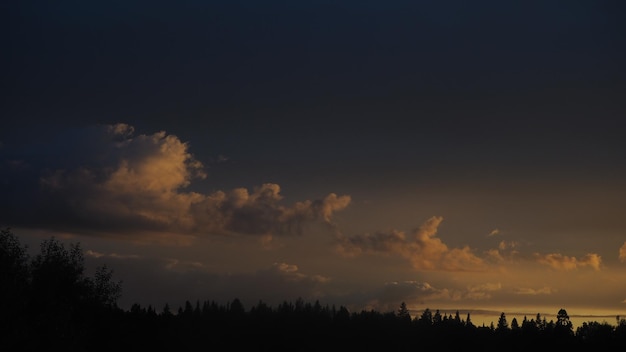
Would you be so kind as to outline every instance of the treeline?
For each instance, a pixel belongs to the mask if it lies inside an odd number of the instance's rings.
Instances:
[[[474,325],[469,314],[462,316],[458,313],[449,315],[427,309],[414,318],[402,301],[396,311],[386,312],[371,311],[350,312],[346,307],[322,305],[319,301],[307,302],[301,299],[272,306],[260,301],[247,308],[237,297],[223,305],[213,301],[187,301],[175,309],[168,304],[158,309],[136,303],[127,311],[116,306],[121,293],[121,283],[112,281],[112,272],[105,266],[98,269],[93,277],[86,277],[84,270],[84,259],[79,244],[67,247],[53,238],[42,242],[40,254],[32,258],[9,229],[0,231],[0,279],[1,349],[8,351],[36,351],[61,349],[67,351],[122,351],[151,350],[186,351],[235,350],[262,351],[323,351],[339,349],[373,351],[417,351],[429,349],[447,351],[475,348],[485,351],[519,351],[549,348],[586,348],[593,351],[626,349],[626,319],[618,319],[616,325],[589,321],[574,330],[565,309],[558,311],[556,322],[539,316],[518,322],[515,318],[509,322],[503,312],[497,323],[487,327]]]
[[[256,351],[324,351],[330,349],[377,351],[417,351],[431,348],[442,351],[462,350],[471,347],[486,351],[526,351],[541,348],[569,349],[586,348],[596,351],[626,348],[626,319],[618,319],[617,325],[587,321],[574,331],[565,309],[559,310],[556,321],[548,321],[539,314],[529,320],[525,317],[520,324],[515,318],[509,323],[504,312],[500,316],[498,322],[489,326],[477,326],[472,323],[470,314],[462,318],[458,311],[453,315],[442,314],[437,310],[426,309],[418,316],[412,317],[403,301],[397,311],[387,312],[370,311],[351,312],[344,306],[322,306],[318,300],[313,303],[298,299],[294,302],[285,301],[274,308],[260,301],[246,310],[242,302],[236,298],[223,306],[213,301],[187,301],[174,312],[167,304],[160,313],[150,306],[145,307],[135,304],[123,317],[136,334],[132,340],[123,342],[125,346],[139,347],[157,332],[160,337],[152,340],[151,348],[164,347],[188,350],[204,350],[208,341],[227,343],[229,346]]]

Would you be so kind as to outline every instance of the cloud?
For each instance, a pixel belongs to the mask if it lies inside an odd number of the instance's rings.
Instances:
[[[434,286],[427,282],[413,281],[402,281],[398,282],[387,282],[381,287],[361,293],[361,296],[352,295],[348,300],[351,303],[347,304],[354,309],[359,309],[383,311],[391,311],[396,310],[401,302],[405,302],[412,309],[417,306],[428,307],[434,307],[440,305],[448,305],[452,302],[475,301],[491,299],[494,293],[502,290],[502,285],[499,283],[486,283],[469,286],[465,288],[442,288]]]
[[[500,230],[496,228],[497,229],[492,230],[488,235],[488,237],[495,236],[499,234],[500,234]]]
[[[519,245],[517,242],[513,241],[501,241],[498,245],[498,249],[503,251],[506,250],[512,250],[519,246]]]
[[[126,259],[137,259],[142,258],[138,255],[134,254],[119,254],[114,252],[112,253],[104,253],[91,250],[86,250],[85,253],[86,257],[101,258]]]
[[[423,303],[434,299],[438,299],[443,296],[448,298],[449,292],[444,289],[437,289],[426,282],[410,281],[404,281],[400,282],[389,282],[384,284],[379,290],[367,293],[367,298],[365,302],[361,304],[361,309],[367,310],[384,311],[392,311],[396,310],[401,302],[405,302],[408,304],[412,304],[416,302]],[[351,305],[356,308],[356,304]]]
[[[551,254],[542,255],[536,254],[535,256],[536,260],[540,263],[551,267],[558,270],[564,270],[568,271],[577,269],[581,267],[590,267],[596,270],[600,270],[601,264],[601,257],[597,254],[588,254],[579,260],[575,257],[565,256],[561,254],[553,253]]]
[[[620,262],[626,262],[626,242],[624,242],[624,244],[620,247],[619,252],[619,257]]]
[[[514,241],[500,241],[497,248],[491,249],[485,251],[485,259],[492,263],[499,263],[501,264],[508,260],[511,260],[519,254],[517,248],[519,245],[519,243]]]
[[[418,228],[407,234],[402,231],[393,230],[388,232],[379,232],[372,234],[366,234],[349,237],[339,236],[338,253],[349,257],[364,254],[397,254],[410,261],[413,267],[418,270],[472,271],[485,269],[485,264],[483,260],[472,253],[471,249],[467,246],[460,248],[448,248],[436,235],[438,227],[442,221],[443,217],[431,217]]]
[[[556,290],[549,287],[543,287],[538,289],[528,288],[519,288],[515,289],[513,293],[519,295],[528,295],[532,296],[539,295],[548,295],[556,292]]]
[[[499,291],[502,289],[502,285],[499,283],[484,283],[486,284],[473,285],[468,287],[465,295],[464,296],[469,299],[476,300],[481,300],[490,299],[492,296],[491,292]]]
[[[22,162],[30,166],[19,168],[24,172],[33,171],[34,175],[23,177],[16,175],[3,185],[11,189],[10,196],[1,207],[0,221],[14,226],[35,227],[95,234],[111,232],[134,233],[175,233],[191,235],[230,235],[235,234],[262,235],[265,241],[276,235],[300,234],[307,222],[319,221],[331,225],[333,214],[347,207],[351,200],[349,196],[341,196],[331,193],[321,199],[300,201],[290,206],[283,205],[279,184],[265,183],[251,190],[241,188],[204,194],[187,190],[193,180],[205,179],[204,165],[189,152],[189,145],[175,136],[162,131],[151,134],[135,135],[134,127],[124,124],[96,126],[64,135],[54,144],[48,145],[46,163],[34,157]],[[13,165],[20,160],[8,157]]]

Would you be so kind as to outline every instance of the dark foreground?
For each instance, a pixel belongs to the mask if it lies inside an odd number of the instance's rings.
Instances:
[[[360,311],[350,313],[345,307],[323,306],[318,302],[310,303],[299,299],[295,302],[285,302],[273,308],[260,301],[248,309],[236,298],[224,305],[209,301],[186,302],[173,312],[168,305],[157,311],[153,306],[143,307],[137,303],[129,310],[119,309],[116,302],[121,293],[121,284],[112,281],[112,272],[106,267],[99,268],[94,277],[85,277],[83,256],[79,245],[73,245],[68,249],[53,238],[42,243],[40,255],[30,258],[13,233],[9,229],[0,231],[0,350],[5,351],[195,351],[322,351],[337,350],[360,351],[460,351],[470,349],[485,351],[573,350],[582,349],[594,351],[626,351],[626,319],[618,318],[615,325],[590,321],[585,323],[574,331],[566,311],[562,309],[558,312],[556,321],[547,321],[539,315],[530,319],[508,321],[503,312],[496,326],[474,326],[470,316],[444,315],[426,308],[419,317],[411,317],[403,301],[395,312]]]

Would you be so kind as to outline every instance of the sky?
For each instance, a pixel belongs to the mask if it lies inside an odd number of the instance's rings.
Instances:
[[[122,283],[121,307],[127,309],[134,303],[158,308],[208,300],[224,303],[238,297],[247,309],[261,301],[273,305],[298,299],[359,310],[395,311],[403,301],[415,315],[426,309],[554,315],[562,307],[572,316],[626,316],[626,50],[626,7],[622,1],[175,1],[78,1],[46,2],[10,0],[2,3],[2,94],[0,136],[0,226],[8,227],[36,254],[41,241],[52,237],[82,246],[89,270],[105,263]]]

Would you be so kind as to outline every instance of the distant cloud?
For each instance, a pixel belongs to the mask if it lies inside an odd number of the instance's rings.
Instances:
[[[491,293],[496,291],[500,291],[502,289],[502,285],[499,283],[484,283],[486,284],[474,285],[468,287],[467,292],[464,296],[469,299],[476,300],[480,300],[489,299],[492,297]]]
[[[626,242],[624,242],[624,244],[620,247],[619,252],[619,260],[622,262],[626,262]]]
[[[320,275],[306,275],[300,272],[297,265],[289,264],[282,262],[277,262],[272,265],[273,266],[269,269],[282,276],[286,281],[296,282],[304,280],[313,282],[322,283],[330,282],[331,278]]]
[[[388,282],[384,284],[382,288],[363,293],[369,298],[366,302],[360,303],[358,297],[351,297],[351,301],[355,303],[355,306],[361,304],[365,310],[392,311],[398,308],[400,302],[406,302],[410,309],[416,306],[434,307],[440,304],[448,305],[451,302],[472,301],[487,300],[491,299],[493,294],[501,290],[503,286],[499,283],[487,283],[474,285],[463,288],[446,288],[436,287],[427,282],[413,281],[402,281],[400,282]]]
[[[414,268],[418,270],[472,271],[485,269],[485,264],[482,259],[473,254],[469,247],[457,248],[450,248],[436,237],[437,229],[443,218],[439,217],[431,217],[418,228],[407,234],[402,231],[393,230],[388,232],[379,232],[372,234],[366,234],[349,237],[339,237],[338,252],[346,256],[355,256],[363,254],[397,254],[409,260]]]
[[[508,259],[511,259],[518,254],[517,248],[519,244],[514,241],[500,241],[497,248],[493,249],[486,250],[486,259],[488,259],[492,262],[498,263],[502,263]]]
[[[242,188],[205,194],[185,190],[193,180],[206,178],[203,164],[189,152],[189,145],[178,138],[163,131],[148,135],[142,134],[135,136],[133,127],[126,124],[116,124],[92,127],[64,137],[57,152],[55,144],[48,146],[46,162],[57,161],[51,165],[38,167],[36,159],[24,161],[37,173],[28,177],[17,174],[7,183],[11,190],[5,193],[15,199],[5,199],[4,205],[0,205],[0,221],[15,226],[52,228],[57,230],[96,234],[113,232],[132,233],[177,233],[191,235],[221,235],[240,234],[261,235],[266,243],[272,236],[302,233],[305,222],[320,221],[332,225],[333,214],[347,207],[351,198],[331,193],[321,199],[300,201],[290,206],[282,205],[279,185],[267,183],[250,190]]]
[[[528,288],[519,288],[515,289],[513,293],[519,295],[548,295],[553,293],[557,291],[549,287],[543,287],[538,289]]]
[[[203,263],[198,261],[193,261],[181,260],[174,258],[165,259],[166,263],[164,268],[170,271],[177,271],[182,272],[199,269],[204,269],[205,267]]]
[[[553,253],[553,254],[542,255],[536,254],[535,256],[537,261],[542,264],[547,265],[558,270],[574,270],[583,267],[590,267],[596,270],[600,270],[601,262],[601,257],[597,254],[588,254],[578,260],[576,257],[571,257],[560,254]]]
[[[491,249],[487,251],[486,252],[486,258],[487,258],[492,261],[497,262],[503,262],[505,259],[502,255],[498,249]]]
[[[495,236],[499,234],[500,234],[500,230],[496,228],[497,229],[492,230],[488,235],[488,237]]]
[[[364,310],[389,311],[395,311],[399,306],[400,302],[405,302],[410,305],[417,303],[422,304],[429,301],[441,299],[442,297],[446,298],[450,295],[446,289],[438,289],[426,282],[410,281],[403,281],[401,282],[390,282],[386,283],[378,290],[367,293],[368,299],[362,305]]]
[[[517,247],[518,247],[519,244],[517,242],[513,241],[501,241],[498,245],[498,249],[501,250],[512,250]]]
[[[137,259],[142,258],[138,255],[134,254],[119,254],[114,252],[112,253],[103,253],[91,250],[86,250],[85,253],[86,257],[101,258],[126,259]]]

